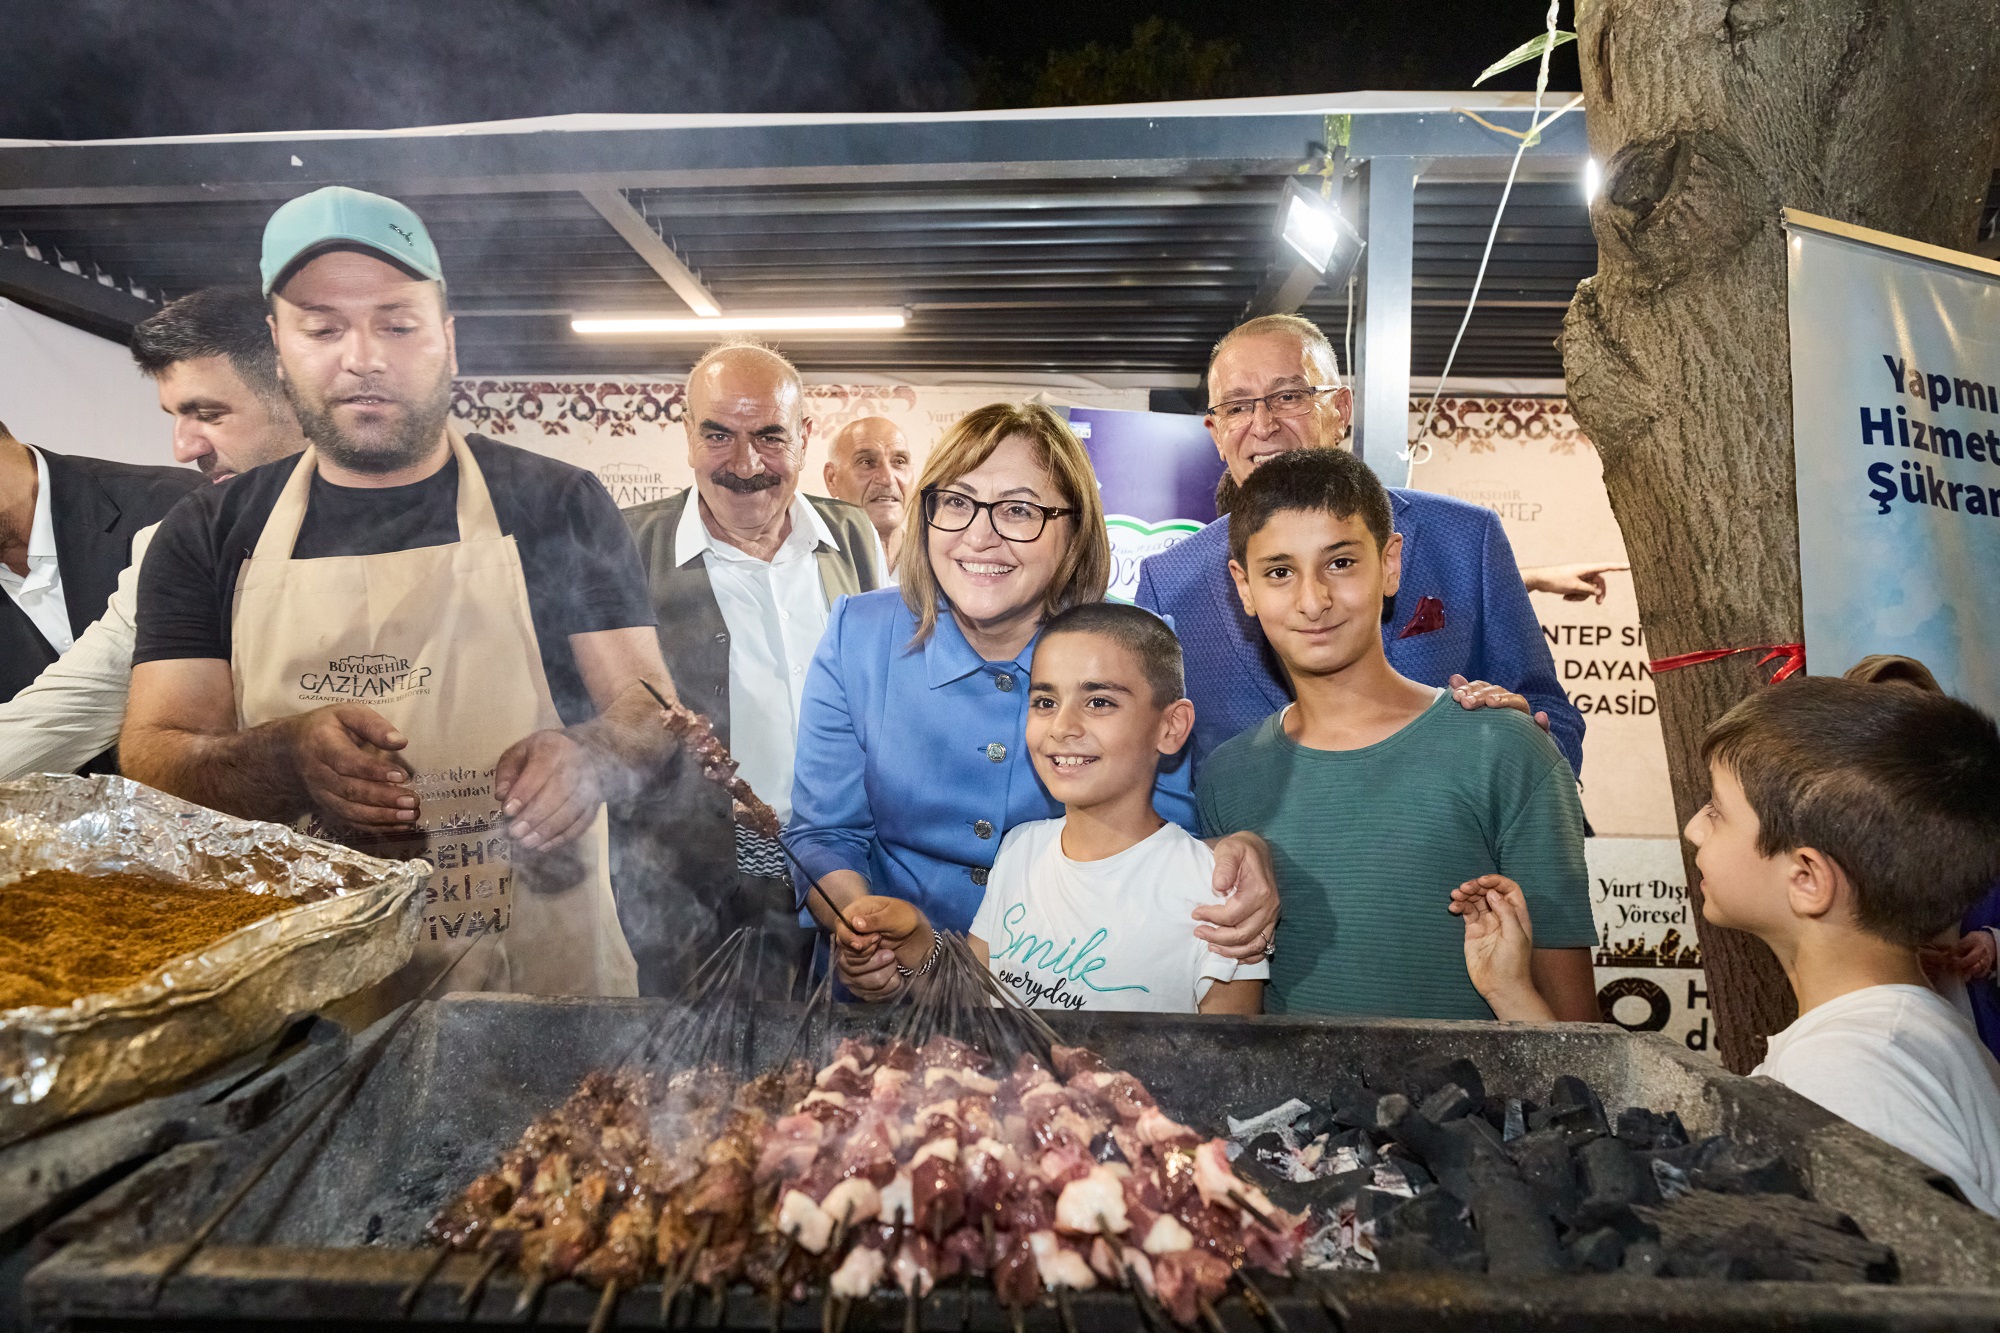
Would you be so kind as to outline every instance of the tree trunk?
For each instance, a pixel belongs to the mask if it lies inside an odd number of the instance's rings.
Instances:
[[[1591,212],[1601,267],[1579,287],[1562,335],[1568,390],[1577,418],[1600,450],[1611,503],[1625,536],[1649,651],[1655,658],[1698,649],[1800,641],[1802,635],[1782,207],[1792,207],[1943,246],[1970,245],[2000,142],[2000,28],[1992,0],[1577,0],[1578,43],[1591,146],[1604,178]],[[1793,999],[1772,955],[1752,936],[1699,925],[1720,1054],[1739,1073],[1762,1058],[1765,1037],[1791,1021]],[[1677,813],[1684,822],[1707,798],[1698,740],[1707,724],[1764,680],[1751,656],[1662,674],[1656,681]],[[1688,881],[1698,923],[1701,899],[1691,855]],[[1849,662],[1811,662],[1817,674],[1838,674]]]

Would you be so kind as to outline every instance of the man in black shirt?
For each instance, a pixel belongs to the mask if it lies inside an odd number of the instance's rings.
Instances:
[[[313,821],[344,842],[383,855],[423,855],[434,867],[412,980],[451,974],[451,988],[598,994],[633,994],[631,955],[618,928],[605,869],[603,797],[663,763],[670,745],[641,680],[669,692],[643,570],[612,499],[588,472],[448,428],[455,337],[435,248],[416,214],[385,198],[335,186],[286,203],[266,226],[262,270],[283,381],[312,450],[192,496],[164,520],[141,575],[131,700],[120,748],[131,776],[211,807],[249,817]]]

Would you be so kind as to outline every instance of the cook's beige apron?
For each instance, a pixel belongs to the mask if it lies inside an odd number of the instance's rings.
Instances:
[[[637,994],[635,962],[617,920],[609,878],[606,818],[601,809],[588,832],[567,847],[541,854],[514,849],[492,791],[494,766],[505,750],[534,731],[563,726],[545,678],[515,538],[502,534],[484,479],[462,438],[453,431],[450,444],[458,466],[457,543],[374,555],[295,560],[291,555],[306,512],[317,451],[305,450],[239,576],[233,609],[232,660],[239,726],[247,727],[340,703],[361,704],[382,715],[409,739],[395,761],[407,768],[420,799],[420,820],[411,831],[327,830],[331,837],[370,854],[431,861],[417,951],[389,990],[411,995],[464,949],[448,980],[433,989],[628,996]]]

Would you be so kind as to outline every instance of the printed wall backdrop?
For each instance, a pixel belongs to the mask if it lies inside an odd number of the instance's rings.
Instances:
[[[629,377],[612,380],[571,377],[527,380],[461,379],[456,383],[452,414],[465,429],[585,467],[599,475],[621,508],[661,498],[692,485],[682,424],[686,385],[668,377]],[[1041,393],[1051,404],[1144,410],[1147,390],[1051,390],[1002,385],[964,387],[807,385],[807,415],[812,422],[803,485],[810,493],[824,493],[822,473],[830,440],[841,427],[858,418],[880,415],[896,421],[910,441],[919,463],[945,429],[971,409],[996,401],[1022,401]]]
[[[1595,835],[1586,844],[1598,945],[1593,956],[1601,1006],[1613,1020],[1634,1031],[1658,1031],[1712,1057],[1712,1025],[1670,790],[1656,698],[1629,573],[1611,573],[1605,602],[1569,602],[1551,594],[1533,594],[1532,601],[1564,686],[1586,718],[1581,800]],[[1596,561],[1625,564],[1625,548],[1604,489],[1600,459],[1561,398],[1469,398],[1444,399],[1428,434],[1429,454],[1412,468],[1411,486],[1481,504],[1499,515],[1521,567]],[[1411,403],[1412,434],[1421,422],[1425,402]]]
[[[1445,400],[1431,426],[1429,457],[1412,468],[1411,486],[1486,506],[1499,516],[1521,567],[1597,561],[1625,564],[1625,547],[1605,493],[1599,456],[1560,398],[1466,398]],[[1654,688],[1629,573],[1612,573],[1605,602],[1570,602],[1546,593],[1531,597],[1563,685],[1586,718],[1585,759],[1582,774],[1584,811],[1599,836],[1677,836]],[[1423,403],[1412,402],[1412,431],[1421,419]]]

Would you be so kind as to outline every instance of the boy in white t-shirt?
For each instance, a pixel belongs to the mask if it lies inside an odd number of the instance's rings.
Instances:
[[[1075,608],[1050,620],[1040,633],[1031,665],[1026,740],[1037,774],[1065,809],[1065,817],[1019,825],[1005,833],[968,937],[974,952],[1024,1003],[1036,1008],[1257,1014],[1269,963],[1241,963],[1214,953],[1193,932],[1192,908],[1212,900],[1213,855],[1204,844],[1154,811],[1153,796],[1160,758],[1180,751],[1193,727],[1193,706],[1185,696],[1180,646],[1169,626],[1149,612],[1125,604],[1099,603]],[[842,947],[862,950],[887,945],[905,969],[918,970],[933,956],[934,933],[919,909],[901,900],[875,895],[850,904],[846,913],[856,933],[840,932]]]
[[[1757,691],[1713,723],[1702,744],[1711,775],[1711,801],[1690,820],[1684,835],[1697,849],[1705,921],[1754,934],[1776,953],[1797,998],[1798,1020],[1769,1039],[1767,1058],[1751,1073],[1770,1077],[1953,1179],[1971,1204],[2000,1216],[2000,1069],[1967,1019],[1927,985],[1919,950],[1981,898],[2000,870],[2000,732],[1986,714],[1949,696],[1808,676]],[[1532,931],[1517,887],[1488,876],[1456,890],[1452,910],[1465,916],[1467,966],[1502,1018],[1546,1018],[1526,974]]]

